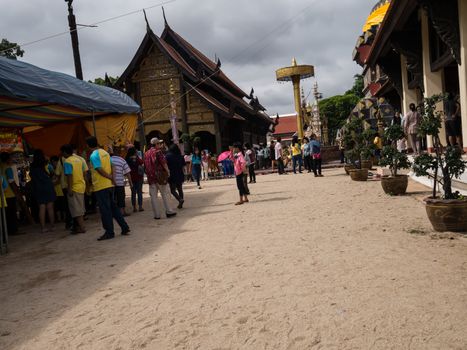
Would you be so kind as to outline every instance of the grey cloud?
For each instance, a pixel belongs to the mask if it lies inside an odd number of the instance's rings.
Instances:
[[[352,85],[353,77],[360,69],[351,59],[351,53],[364,21],[376,0],[181,0],[165,5],[169,25],[212,59],[216,55],[221,58],[225,72],[241,87],[248,92],[253,85],[259,98],[271,114],[292,112],[293,108],[292,90],[290,84],[278,84],[275,80],[275,70],[281,66],[289,65],[294,55],[300,63],[315,64],[317,80],[325,96],[342,93]],[[143,14],[139,13],[106,23],[100,24],[98,28],[79,30],[80,46],[85,78],[89,80],[102,75],[106,72],[114,76],[122,73],[135,53],[144,35],[145,27]],[[22,43],[67,30],[67,10],[64,1],[41,0],[27,1],[0,0],[0,36]],[[75,74],[69,34],[25,47],[25,61],[45,68]],[[152,6],[162,1],[138,0],[74,0],[74,6],[78,23],[87,24],[145,7]],[[163,31],[163,20],[160,7],[146,11],[155,33]],[[304,89],[306,94],[311,90],[314,80],[304,81]],[[293,21],[285,22],[293,17]]]

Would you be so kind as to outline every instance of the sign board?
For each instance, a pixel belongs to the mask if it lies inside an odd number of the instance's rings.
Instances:
[[[23,147],[20,129],[4,128],[0,128],[0,152],[23,152]]]

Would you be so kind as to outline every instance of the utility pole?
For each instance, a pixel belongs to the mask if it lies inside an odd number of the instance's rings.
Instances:
[[[83,75],[80,57],[79,49],[79,45],[77,29],[76,20],[75,16],[73,12],[73,5],[72,7],[73,0],[65,0],[68,4],[68,19],[72,45],[74,61],[76,76],[77,79],[83,80]]]

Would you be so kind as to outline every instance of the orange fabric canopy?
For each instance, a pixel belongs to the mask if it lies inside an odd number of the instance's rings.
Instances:
[[[34,148],[43,150],[45,155],[49,156],[58,155],[60,152],[60,147],[65,144],[72,144],[81,150],[85,148],[84,140],[89,135],[88,131],[84,128],[82,123],[78,122],[73,123],[64,123],[40,128],[30,132],[24,132],[24,137],[28,144],[29,144]]]

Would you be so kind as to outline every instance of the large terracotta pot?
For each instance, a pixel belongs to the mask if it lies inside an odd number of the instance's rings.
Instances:
[[[351,178],[354,181],[367,181],[368,179],[368,169],[355,169],[349,171]]]
[[[351,164],[345,164],[344,167],[344,169],[347,175],[349,175],[349,171],[352,170],[353,170],[357,167],[355,165]]]
[[[396,177],[390,176],[386,176],[381,178],[381,184],[384,191],[387,194],[395,196],[402,195],[406,193],[408,185],[408,176],[406,175],[397,175]]]
[[[373,163],[371,160],[362,160],[361,164],[361,168],[364,169],[364,168],[367,169],[372,169]]]
[[[444,232],[448,231],[457,232],[467,232],[467,200],[443,200],[441,199],[425,198],[426,205],[426,209],[428,217],[434,229],[439,232]]]

